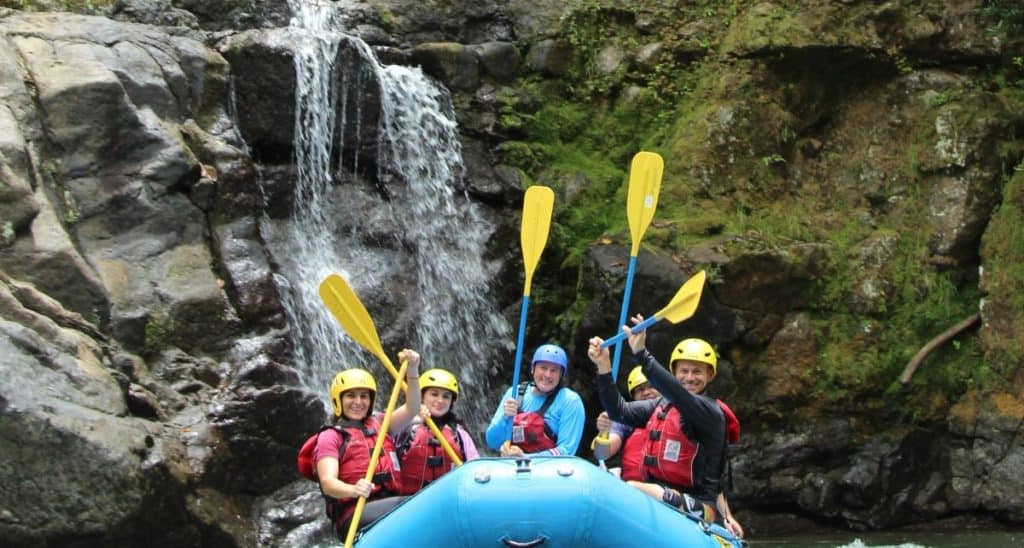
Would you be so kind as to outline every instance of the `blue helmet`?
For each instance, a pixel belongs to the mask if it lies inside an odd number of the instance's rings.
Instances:
[[[533,356],[531,364],[531,373],[535,364],[542,361],[557,364],[562,368],[563,375],[566,374],[568,365],[566,352],[560,347],[553,344],[544,344],[537,348]]]

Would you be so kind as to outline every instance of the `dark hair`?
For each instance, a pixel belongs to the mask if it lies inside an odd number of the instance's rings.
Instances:
[[[440,428],[446,425],[464,425],[462,418],[457,415],[449,408],[449,411],[442,416],[434,419],[435,422],[438,426]]]

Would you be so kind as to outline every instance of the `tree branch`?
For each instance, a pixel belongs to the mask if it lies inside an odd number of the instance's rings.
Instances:
[[[939,346],[946,342],[973,325],[980,320],[980,313],[974,313],[974,314],[948,329],[934,338],[921,348],[908,363],[899,378],[899,382],[904,385],[908,383],[911,377],[924,359]]]

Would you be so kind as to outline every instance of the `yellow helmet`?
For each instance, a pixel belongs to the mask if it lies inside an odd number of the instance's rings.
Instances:
[[[420,384],[421,390],[429,388],[439,388],[451,391],[453,393],[452,404],[457,399],[459,392],[459,385],[457,379],[453,374],[446,370],[438,368],[434,368],[421,373],[420,378]]]
[[[673,364],[678,360],[689,360],[707,364],[711,366],[711,373],[713,377],[717,372],[717,356],[712,346],[707,342],[701,339],[695,338],[690,338],[682,341],[676,346],[671,355],[668,366],[669,370],[673,370]]]
[[[377,389],[376,382],[370,373],[362,369],[355,368],[342,371],[335,375],[330,386],[330,394],[334,415],[337,416],[342,416],[341,394],[346,391],[358,388],[368,389],[371,393],[371,411]]]
[[[641,366],[636,366],[630,372],[627,379],[627,384],[628,392],[632,395],[633,391],[640,385],[648,382],[646,376],[642,373]]]

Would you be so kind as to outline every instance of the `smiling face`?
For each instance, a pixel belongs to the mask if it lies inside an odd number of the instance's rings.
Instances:
[[[541,361],[534,364],[532,371],[533,379],[537,389],[542,393],[548,393],[554,390],[558,386],[561,379],[563,370],[561,366],[554,363]]]
[[[635,387],[632,393],[633,400],[638,401],[658,398],[661,395],[659,391],[649,383],[643,383]]]
[[[686,390],[693,394],[701,394],[713,377],[710,365],[700,362],[689,360],[678,360],[673,363],[673,368],[674,376]]]
[[[371,392],[367,389],[359,389],[347,390],[341,394],[342,414],[347,419],[356,421],[365,419],[370,412],[371,400]]]
[[[422,391],[422,402],[428,409],[432,417],[441,417],[448,413],[453,402],[453,394],[450,390],[432,387]]]

